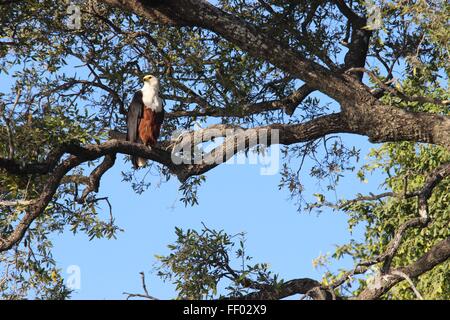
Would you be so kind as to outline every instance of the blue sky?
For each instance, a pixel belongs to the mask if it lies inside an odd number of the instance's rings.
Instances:
[[[149,293],[163,300],[176,297],[173,284],[160,280],[154,271],[155,254],[168,254],[167,245],[175,240],[174,227],[201,229],[203,221],[209,228],[222,229],[231,234],[246,232],[246,246],[248,254],[254,257],[254,262],[268,262],[272,270],[287,280],[299,277],[309,277],[320,279],[325,269],[314,270],[311,261],[322,253],[332,252],[335,244],[342,244],[349,240],[345,214],[326,210],[321,214],[297,212],[295,203],[290,200],[287,190],[278,190],[280,175],[262,176],[258,165],[222,165],[207,173],[207,180],[200,189],[200,205],[186,208],[178,199],[178,182],[173,180],[158,187],[152,185],[143,195],[134,194],[130,185],[121,181],[121,171],[129,168],[120,155],[115,167],[104,176],[99,196],[110,196],[117,224],[125,230],[114,240],[89,240],[82,234],[73,236],[69,231],[62,235],[55,235],[55,257],[63,271],[70,265],[79,265],[81,273],[81,288],[73,294],[72,299],[124,299],[123,291],[137,293],[142,291],[139,272],[145,271]],[[368,184],[362,184],[351,174],[341,181],[337,196],[350,198],[358,192],[367,192],[373,189],[380,177],[373,177]],[[362,155],[366,154],[370,146],[365,137],[344,135],[345,141],[362,147]],[[309,194],[320,191],[317,181],[309,177],[308,171],[304,169],[303,180]],[[339,267],[351,267],[351,261],[347,260],[333,265],[333,269]],[[360,237],[357,231],[353,236]]]

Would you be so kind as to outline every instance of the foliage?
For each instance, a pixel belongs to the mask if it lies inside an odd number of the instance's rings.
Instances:
[[[218,294],[218,288],[224,287],[227,296],[239,297],[249,293],[254,286],[277,285],[277,275],[273,275],[268,269],[268,265],[264,263],[251,265],[252,257],[247,255],[245,251],[245,235],[242,233],[234,235],[229,235],[222,230],[218,231],[210,229],[204,225],[200,232],[189,229],[185,231],[179,228],[175,228],[176,242],[167,246],[171,253],[166,256],[158,255],[157,275],[166,281],[171,281],[175,284],[179,299],[207,299],[223,297],[222,293]],[[233,264],[241,264],[236,269]]]

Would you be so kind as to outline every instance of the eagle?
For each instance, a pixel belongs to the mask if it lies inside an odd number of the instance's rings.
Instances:
[[[152,75],[147,75],[143,77],[144,84],[142,88],[134,94],[133,98],[128,110],[127,117],[127,141],[138,143],[141,143],[147,146],[155,146],[159,137],[161,128],[164,118],[164,110],[161,98],[159,96],[159,79]],[[136,169],[146,165],[146,159],[135,156],[131,156],[131,160],[134,168]]]

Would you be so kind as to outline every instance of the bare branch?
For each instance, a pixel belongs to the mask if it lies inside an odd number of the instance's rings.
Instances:
[[[415,286],[413,282],[410,277],[403,272],[402,272],[398,270],[393,270],[391,273],[391,274],[400,276],[406,280],[408,282],[412,289],[415,294],[419,300],[424,300],[422,296]]]
[[[34,201],[36,200],[0,200],[0,207],[3,206],[29,206],[36,202]]]
[[[89,181],[86,187],[83,192],[82,196],[76,201],[79,203],[84,203],[88,195],[92,192],[98,192],[100,185],[100,181],[104,173],[108,170],[113,167],[116,159],[116,154],[106,154],[103,161],[97,168],[95,168],[92,172],[89,177]]]
[[[209,106],[206,101],[198,102],[197,99],[191,99],[185,100],[187,98],[175,97],[166,95],[165,97],[171,100],[184,100],[183,102],[196,103],[202,107],[202,110],[184,111],[173,111],[166,114],[166,117],[171,118],[190,116],[201,116],[224,117],[244,117],[269,111],[280,110],[284,110],[288,115],[292,115],[296,109],[306,97],[315,90],[306,85],[303,85],[291,94],[280,100],[263,101],[252,104],[247,104],[236,110],[230,110]]]
[[[123,292],[124,295],[127,295],[127,300],[128,300],[135,297],[142,298],[150,300],[158,300],[158,299],[148,294],[145,278],[145,276],[144,272],[140,272],[142,284],[142,287],[144,291],[144,294],[140,294]]]

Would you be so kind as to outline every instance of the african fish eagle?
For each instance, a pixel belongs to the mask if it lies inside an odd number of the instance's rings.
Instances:
[[[147,146],[153,146],[155,145],[160,134],[161,127],[164,117],[164,110],[161,98],[159,96],[159,81],[157,77],[150,75],[145,75],[143,79],[144,84],[141,90],[136,92],[129,107],[127,118],[127,141],[141,143]],[[146,164],[146,159],[135,156],[131,156],[131,160],[135,169],[142,167]]]

